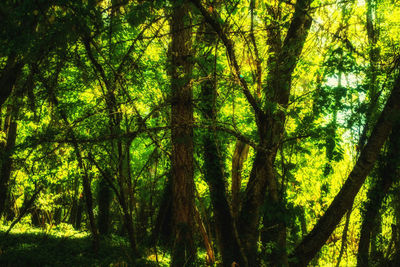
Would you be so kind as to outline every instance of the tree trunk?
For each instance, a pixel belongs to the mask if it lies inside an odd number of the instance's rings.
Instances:
[[[195,247],[193,238],[194,214],[194,182],[193,177],[194,173],[193,164],[193,128],[191,125],[193,121],[192,89],[191,84],[192,63],[191,54],[191,23],[189,13],[189,4],[185,1],[181,4],[174,4],[171,22],[171,31],[172,39],[169,53],[171,61],[170,71],[172,95],[171,120],[172,129],[171,130],[172,154],[171,158],[172,176],[172,198],[173,220],[173,231],[174,241],[172,253],[172,261],[171,266],[192,266],[196,257]]]
[[[369,199],[365,205],[365,211],[363,215],[363,220],[360,234],[360,238],[357,259],[357,266],[368,266],[370,245],[373,229],[377,226],[376,221],[379,215],[379,210],[385,197],[387,194],[390,188],[396,179],[396,171],[400,157],[400,142],[398,138],[400,134],[400,123],[397,123],[394,127],[388,141],[388,151],[383,160],[380,160],[380,165],[378,168],[378,174],[379,176],[377,180],[370,189],[367,195]]]
[[[16,117],[17,111],[15,107],[11,108],[6,109],[8,114],[5,120],[3,129],[6,134],[6,143],[4,144],[0,143],[0,147],[1,151],[0,152],[0,219],[5,209],[5,205],[8,194],[8,184],[10,179],[12,167],[12,152],[14,148],[17,135],[17,126]]]
[[[279,110],[276,106],[286,107],[288,103],[291,88],[292,74],[302,51],[310,27],[312,22],[310,15],[308,14],[311,1],[306,0],[296,2],[295,11],[287,34],[281,48],[277,48],[273,57],[268,61],[271,68],[267,78],[266,97],[265,114],[261,117],[257,117],[257,125],[260,138],[260,143],[262,147],[268,148],[269,152],[258,151],[257,153],[249,183],[246,189],[246,196],[242,205],[242,211],[240,217],[240,232],[243,242],[247,242],[246,250],[249,256],[249,265],[257,265],[256,256],[258,237],[259,233],[258,229],[260,217],[260,208],[263,206],[267,185],[270,202],[265,204],[275,207],[279,207],[283,205],[278,190],[278,183],[274,173],[274,163],[277,150],[284,132],[285,114],[282,110]],[[275,238],[276,246],[272,253],[277,255],[277,265],[287,265],[286,248],[286,229],[283,217],[277,213],[270,216],[271,223],[276,224],[277,229]]]
[[[340,267],[340,265],[342,258],[347,246],[347,238],[348,232],[351,216],[352,211],[352,207],[350,207],[346,214],[346,218],[344,228],[342,234],[341,243],[341,247],[340,251],[336,265],[336,267]]]
[[[240,194],[242,177],[242,173],[243,165],[247,158],[249,149],[249,145],[244,143],[238,139],[236,142],[234,153],[232,157],[232,186],[231,184],[232,200],[231,204],[232,210],[232,215],[236,223],[239,214],[240,206]]]
[[[195,213],[195,217],[198,228],[203,239],[204,246],[206,250],[207,255],[206,258],[206,264],[212,266],[215,262],[215,257],[214,252],[211,241],[208,234],[203,222],[203,221],[197,208],[195,207],[194,211]]]
[[[306,266],[314,256],[321,248],[337,226],[343,216],[351,206],[355,197],[363,184],[368,174],[372,168],[381,149],[385,141],[389,135],[393,126],[399,118],[400,110],[400,76],[398,76],[395,82],[394,87],[379,119],[372,132],[367,144],[362,150],[359,158],[348,178],[343,186],[323,216],[322,216],[313,229],[304,239],[295,250],[291,256],[291,263],[302,266]]]
[[[106,235],[109,233],[110,221],[110,209],[112,198],[112,192],[107,182],[104,177],[100,179],[98,189],[98,220],[99,234],[102,235]]]
[[[78,164],[80,175],[82,178],[83,193],[85,200],[86,209],[89,221],[90,229],[93,239],[93,249],[97,252],[99,248],[99,240],[98,231],[95,220],[93,209],[93,198],[91,190],[91,183],[88,175],[88,171],[85,166],[81,150],[78,144],[75,133],[68,120],[67,114],[64,109],[59,107],[59,102],[57,98],[55,93],[54,88],[58,80],[58,76],[61,69],[61,63],[57,68],[57,73],[53,76],[53,80],[49,82],[42,80],[45,86],[49,93],[50,100],[58,110],[62,119],[66,125],[68,130],[68,134],[72,141],[72,143]]]
[[[73,220],[73,225],[75,229],[80,230],[81,228],[82,217],[83,207],[83,194],[82,192],[79,196],[79,197],[76,202],[76,211]]]
[[[2,71],[2,73],[0,77],[0,107],[1,107],[11,94],[17,80],[21,72],[23,65],[22,60],[17,60],[15,54],[12,54],[8,56],[6,65]]]
[[[132,251],[136,255],[138,254],[136,240],[135,230],[132,216],[130,212],[126,195],[127,191],[125,185],[125,181],[129,175],[130,170],[129,167],[130,166],[128,154],[129,152],[129,144],[124,148],[119,140],[118,148],[119,152],[119,158],[120,162],[118,179],[119,191],[119,201],[122,209],[124,221]]]
[[[116,157],[110,161],[118,162],[117,167],[117,182],[119,187],[119,191],[115,190],[118,194],[118,199],[122,209],[123,215],[124,225],[126,229],[131,248],[134,255],[137,256],[138,252],[136,242],[135,232],[132,215],[131,215],[126,196],[128,190],[126,188],[126,180],[130,178],[130,171],[129,154],[130,142],[126,142],[118,138],[115,142],[114,139],[111,144],[111,157]],[[86,34],[83,38],[83,42],[89,59],[101,78],[107,90],[104,96],[108,113],[109,121],[110,133],[114,135],[119,135],[122,131],[121,127],[122,113],[119,108],[115,93],[115,85],[109,79],[105,70],[102,66],[96,59],[93,53],[91,46],[92,41],[91,36]]]
[[[223,266],[230,267],[233,262],[239,263],[244,267],[246,261],[240,247],[237,231],[233,217],[231,213],[227,197],[225,179],[223,171],[224,167],[219,146],[219,138],[217,132],[211,128],[203,135],[202,139],[205,176],[205,180],[209,186],[211,202],[213,207],[217,237],[217,242],[219,251],[222,257],[222,262]],[[216,35],[207,36],[202,34],[201,39],[210,49],[203,56],[205,62],[201,69],[203,71],[202,75],[207,79],[201,85],[201,101],[200,110],[204,120],[212,125],[215,125],[216,119],[217,109],[216,105],[217,89],[215,67],[216,69],[216,54],[215,56],[217,42]],[[243,160],[242,151],[240,151],[240,155],[237,155],[236,169],[240,175],[241,168]],[[244,150],[248,151],[248,144],[239,143]],[[201,28],[202,32],[205,29]]]
[[[270,184],[267,184],[268,180],[264,177],[274,177],[273,170],[273,161],[269,155],[262,151],[257,151],[252,170],[247,186],[240,213],[238,231],[239,229],[240,239],[244,248],[248,261],[249,266],[255,266],[259,265],[257,258],[257,249],[259,238],[259,225],[261,208],[264,202],[267,186],[275,204],[279,204],[279,198],[277,194],[278,191],[276,186],[275,180],[269,180]],[[278,241],[282,244],[283,239]]]
[[[274,163],[276,152],[283,134],[285,118],[285,113],[276,107],[286,108],[289,99],[292,75],[302,50],[312,22],[309,8],[312,0],[299,0],[295,5],[295,10],[286,36],[279,53],[274,58],[273,66],[269,66],[271,70],[267,80],[267,88],[263,91],[268,92],[263,110],[250,92],[246,81],[241,74],[235,52],[235,47],[218,21],[219,14],[214,11],[205,9],[198,0],[190,0],[197,7],[205,19],[214,29],[224,44],[231,64],[235,73],[236,78],[242,87],[244,95],[254,110],[260,141],[260,146],[266,149],[256,153],[256,157],[247,187],[239,219],[239,233],[248,258],[249,266],[257,266],[257,244],[259,237],[259,231],[260,209],[264,203],[265,194],[268,184],[270,197],[276,201],[272,206],[279,202],[277,182],[274,176]],[[279,251],[286,251],[285,245],[286,241],[284,222],[279,225],[281,229],[277,247]],[[281,257],[285,265],[285,252]]]

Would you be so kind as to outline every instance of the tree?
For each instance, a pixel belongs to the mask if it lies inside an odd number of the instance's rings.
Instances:
[[[201,5],[200,1],[191,0],[193,4],[197,7],[207,22],[213,27],[225,46],[236,77],[241,85],[244,93],[253,110],[258,132],[259,144],[261,149],[257,151],[249,181],[246,190],[239,219],[239,234],[247,256],[249,265],[252,266],[257,264],[257,244],[259,233],[260,213],[266,191],[268,186],[268,192],[272,201],[271,205],[281,205],[277,180],[274,174],[274,163],[277,151],[283,135],[285,118],[284,110],[288,104],[291,86],[292,74],[300,55],[312,21],[309,12],[311,1],[297,1],[295,9],[286,37],[281,45],[279,39],[269,40],[278,42],[278,45],[270,47],[274,56],[270,60],[270,69],[267,79],[267,83],[264,93],[265,102],[261,105],[254,97],[249,90],[248,84],[242,75],[236,57],[234,46],[217,19],[219,16],[213,9],[211,14]],[[283,220],[279,219],[279,234],[276,238],[278,254],[278,261],[282,264],[286,264],[286,235]],[[276,33],[272,32],[272,38],[276,38]]]
[[[174,241],[172,253],[172,266],[192,265],[195,261],[196,253],[193,234],[194,218],[194,211],[193,148],[193,130],[192,126],[193,120],[192,90],[191,79],[193,65],[192,61],[191,40],[191,22],[189,12],[189,5],[186,1],[182,4],[175,4],[173,8],[170,28],[171,32],[171,44],[169,52],[170,58],[171,93],[172,93],[171,110],[171,133],[172,153],[171,157],[172,181],[172,200],[173,222],[173,235]]]
[[[200,109],[205,123],[210,125],[210,128],[204,133],[202,138],[205,175],[205,179],[209,185],[210,195],[214,213],[218,246],[224,266],[230,266],[235,262],[246,266],[246,260],[242,250],[238,239],[236,226],[234,218],[231,212],[227,196],[223,162],[219,134],[214,127],[216,125],[217,113],[217,83],[216,62],[218,43],[215,33],[210,36],[200,33],[200,44],[196,44],[203,50],[207,50],[200,56],[202,58],[201,65],[201,74],[205,80],[201,85],[201,105]],[[212,30],[209,25],[205,25],[198,30],[203,31]]]

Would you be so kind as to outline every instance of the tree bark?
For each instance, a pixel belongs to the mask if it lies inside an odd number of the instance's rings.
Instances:
[[[291,264],[298,266],[306,266],[321,248],[337,226],[343,216],[351,206],[355,197],[363,184],[368,174],[372,168],[383,145],[390,133],[394,124],[399,120],[400,110],[400,76],[398,76],[395,81],[393,89],[383,111],[370,136],[367,144],[362,150],[359,158],[348,178],[343,186],[325,213],[317,223],[313,229],[304,239],[295,250],[291,256]]]
[[[173,245],[171,266],[189,266],[193,265],[196,257],[196,252],[193,238],[194,220],[194,189],[193,144],[193,113],[191,75],[193,66],[191,56],[191,25],[188,2],[184,1],[183,3],[174,5],[170,27],[172,38],[169,52],[171,63],[170,69],[172,96],[171,117],[171,123],[172,127],[171,131],[172,153],[171,159],[172,175],[172,198],[173,220],[173,231],[174,241]]]

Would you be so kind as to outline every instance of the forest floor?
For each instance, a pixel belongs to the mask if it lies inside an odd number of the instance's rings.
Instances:
[[[130,249],[126,241],[123,237],[112,235],[112,236],[101,240],[100,248],[96,254],[91,247],[92,242],[87,233],[72,230],[68,227],[58,227],[47,231],[42,229],[35,228],[15,227],[7,236],[5,233],[8,227],[4,226],[0,226],[0,266],[8,267],[21,266],[67,266],[71,267],[80,266],[116,266],[120,267],[135,266],[157,266],[156,263],[149,260],[134,260],[129,254]],[[167,266],[161,263],[158,266]]]

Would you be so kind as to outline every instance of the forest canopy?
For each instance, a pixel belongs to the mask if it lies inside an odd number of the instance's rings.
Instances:
[[[228,266],[400,266],[400,54],[400,3],[396,0],[179,0],[175,1],[159,0],[2,0],[0,8],[0,266]]]

